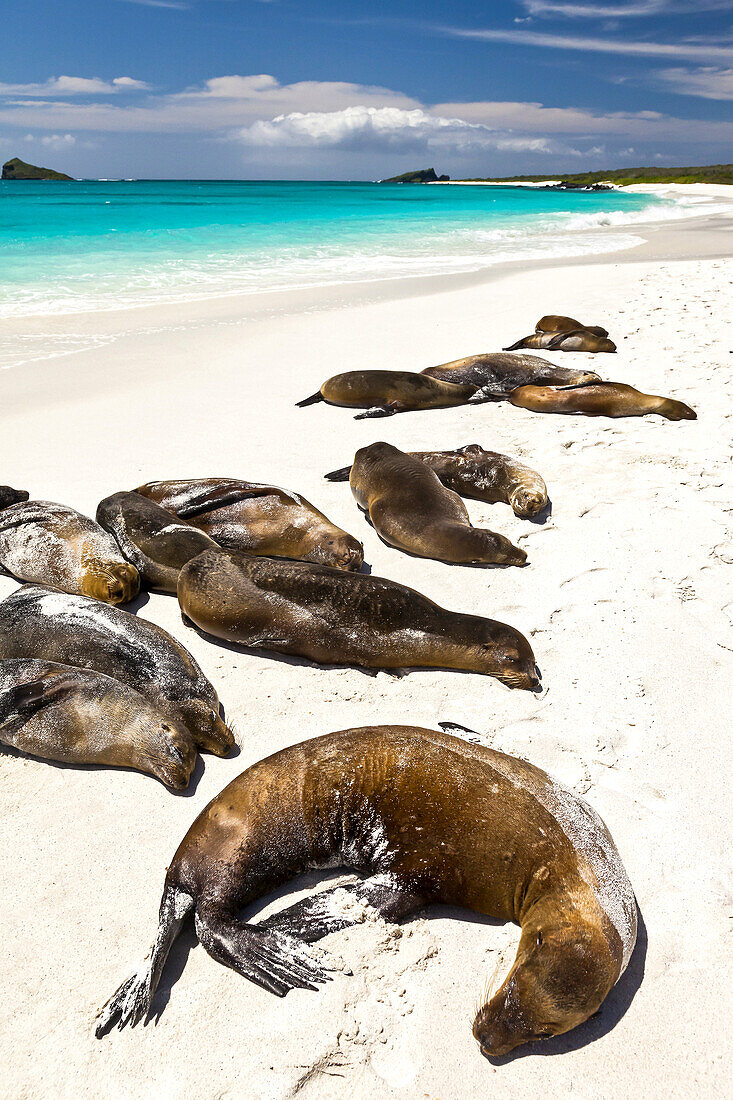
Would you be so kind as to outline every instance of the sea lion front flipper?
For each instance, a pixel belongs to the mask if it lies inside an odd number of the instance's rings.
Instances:
[[[367,418],[374,418],[390,416],[401,410],[401,408],[388,406],[380,406],[372,407],[359,414],[354,417],[355,421]]]
[[[281,997],[294,988],[317,990],[317,985],[331,980],[328,969],[314,957],[306,944],[294,937],[228,918],[212,907],[196,911],[196,929],[200,942],[215,960],[233,969],[254,983]]]
[[[349,480],[351,469],[351,465],[324,474],[324,478],[332,482],[344,482]]]
[[[388,883],[379,875],[374,878],[322,891],[303,899],[260,923],[259,927],[293,936],[310,944],[329,934],[363,922],[365,918],[362,906],[366,905],[376,910],[384,920],[395,923],[424,904],[423,899],[411,892]]]
[[[506,351],[512,351],[520,349],[525,346],[525,341],[531,337],[523,337],[512,345],[501,350]]]
[[[26,721],[41,709],[58,699],[60,695],[77,686],[73,676],[61,676],[45,677],[13,686],[0,695],[0,727],[20,721]]]
[[[481,734],[474,730],[461,724],[453,722],[439,722],[438,725],[443,732],[460,736],[463,734],[468,734],[474,737],[481,737]]]

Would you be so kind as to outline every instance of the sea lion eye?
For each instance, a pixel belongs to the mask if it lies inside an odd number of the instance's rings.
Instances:
[[[543,937],[541,931],[537,933],[536,941],[536,945],[539,947],[542,946],[543,942]]]

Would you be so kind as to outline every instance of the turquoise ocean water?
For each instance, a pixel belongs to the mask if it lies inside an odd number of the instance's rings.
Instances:
[[[587,254],[633,243],[633,223],[672,215],[674,204],[645,195],[612,192],[568,193],[513,187],[390,185],[363,183],[200,181],[107,181],[60,183],[4,181],[0,185],[0,317],[58,314],[285,288],[477,270],[505,260]],[[600,227],[617,226],[618,234],[598,233]]]

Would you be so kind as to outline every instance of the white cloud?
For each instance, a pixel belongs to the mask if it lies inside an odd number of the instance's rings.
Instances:
[[[517,45],[591,53],[596,52],[634,56],[686,58],[704,60],[733,60],[733,47],[729,45],[702,44],[685,42],[667,43],[618,39],[593,38],[519,30],[477,29],[454,27],[436,27],[435,29],[452,37],[490,42],[502,42]]]
[[[297,112],[279,116],[269,121],[260,120],[232,135],[247,145],[266,147],[333,147],[357,149],[408,150],[419,148],[467,150],[473,148],[491,148],[548,152],[564,151],[544,137],[515,136],[498,131],[484,124],[430,114],[419,108],[408,110],[391,107],[377,108],[360,105],[333,112]]]
[[[629,3],[613,4],[593,4],[566,2],[550,0],[523,0],[524,7],[534,15],[558,15],[570,18],[602,18],[651,17],[657,15],[667,15],[691,13],[708,10],[728,10],[731,6],[731,0],[633,0]]]
[[[76,139],[73,135],[68,133],[64,134],[47,134],[40,136],[30,133],[25,135],[24,140],[29,143],[38,143],[56,150],[73,147],[76,143]]]
[[[0,96],[12,95],[32,98],[36,97],[88,95],[107,95],[125,91],[147,91],[150,87],[147,83],[125,76],[114,78],[110,83],[97,78],[62,76],[49,78],[45,83],[25,84],[12,84],[0,83]]]
[[[733,100],[733,68],[726,69],[711,67],[692,69],[679,67],[660,70],[656,75],[657,79],[669,85],[668,91],[715,100]]]

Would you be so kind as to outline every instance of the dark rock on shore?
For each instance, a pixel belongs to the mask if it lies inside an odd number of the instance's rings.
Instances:
[[[438,176],[433,168],[409,172],[393,177],[381,180],[380,183],[417,183],[448,182],[451,178],[447,175]]]
[[[2,168],[2,180],[42,180],[69,181],[74,178],[47,168],[35,166],[24,162],[19,158],[13,158],[4,164]]]

